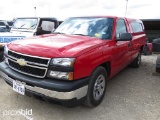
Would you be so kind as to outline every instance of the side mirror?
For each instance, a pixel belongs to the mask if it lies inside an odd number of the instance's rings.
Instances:
[[[51,31],[51,33],[54,33],[55,29],[54,27]]]
[[[132,36],[131,33],[121,33],[116,36],[116,41],[128,41],[132,40]]]

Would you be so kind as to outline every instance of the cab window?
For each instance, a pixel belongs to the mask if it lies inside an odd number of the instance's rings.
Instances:
[[[127,31],[125,23],[123,19],[118,19],[117,22],[116,31],[116,35],[118,35],[120,33],[126,33]]]
[[[136,22],[132,22],[131,24],[133,32],[135,33],[139,32],[143,32],[143,28],[141,23]]]
[[[49,21],[43,20],[41,25],[42,29],[42,30],[47,31],[51,31],[54,27],[55,29],[55,23],[51,21]]]

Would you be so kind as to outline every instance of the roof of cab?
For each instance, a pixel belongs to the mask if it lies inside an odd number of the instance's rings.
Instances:
[[[129,20],[130,21],[134,21],[141,22],[141,20],[140,19],[130,18],[125,17],[111,16],[78,16],[76,17],[69,17],[72,18],[109,18],[107,17],[111,18],[116,19],[120,18]]]

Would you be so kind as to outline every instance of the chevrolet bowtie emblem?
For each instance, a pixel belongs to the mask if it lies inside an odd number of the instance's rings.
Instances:
[[[24,60],[26,59],[18,59],[17,62],[20,66],[24,66],[28,63]]]

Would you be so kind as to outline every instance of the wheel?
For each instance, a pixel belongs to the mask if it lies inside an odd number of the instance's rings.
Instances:
[[[135,60],[131,63],[131,67],[136,68],[138,68],[140,66],[141,62],[141,52],[139,52],[138,55]]]
[[[84,105],[88,106],[89,107],[94,107],[99,105],[102,101],[104,97],[106,89],[107,77],[107,73],[104,67],[99,66],[99,67],[96,68],[92,74],[90,78],[88,89],[86,100],[84,103]]]

